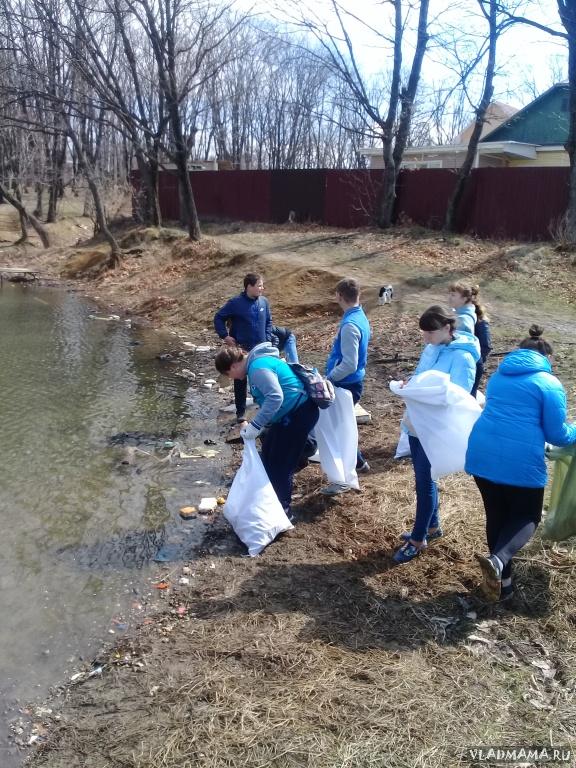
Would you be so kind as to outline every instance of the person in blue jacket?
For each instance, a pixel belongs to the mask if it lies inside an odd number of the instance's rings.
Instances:
[[[335,298],[343,313],[339,328],[326,364],[326,376],[334,385],[350,391],[354,404],[358,403],[363,391],[363,384],[366,372],[368,347],[371,335],[369,322],[360,303],[360,290],[358,282],[353,278],[344,278],[336,285]],[[332,483],[321,489],[321,493],[328,495],[337,495],[351,489],[348,485]],[[358,472],[370,472],[370,466],[358,448],[356,468]]]
[[[490,324],[484,308],[480,305],[476,305],[477,319],[474,329],[474,333],[479,342],[480,348],[480,359],[476,365],[476,375],[474,384],[471,393],[473,397],[476,397],[479,386],[485,371],[487,359],[492,349],[492,345],[490,328]]]
[[[265,341],[271,341],[272,335],[272,320],[268,302],[263,295],[264,287],[264,281],[261,275],[254,273],[249,273],[244,278],[244,291],[230,300],[215,313],[214,320],[215,331],[225,344],[232,346],[238,346],[249,352],[254,346]],[[237,422],[241,423],[244,419],[246,407],[247,387],[246,379],[234,379],[234,392]]]
[[[532,537],[541,519],[544,491],[547,480],[545,442],[562,447],[576,443],[576,424],[566,423],[566,395],[560,382],[552,373],[551,359],[553,352],[552,347],[542,336],[543,330],[534,324],[517,350],[507,354],[488,382],[485,407],[470,435],[466,457],[465,470],[473,476],[482,496],[486,515],[486,533],[489,555],[476,555],[484,576],[483,590],[490,599],[506,598],[513,593],[512,574],[512,558]]]
[[[462,282],[457,282],[450,285],[448,290],[449,304],[454,310],[456,314],[456,329],[473,334],[478,338],[480,346],[480,358],[476,365],[476,375],[474,384],[471,393],[476,398],[477,391],[484,372],[487,359],[492,349],[490,327],[485,309],[478,301],[479,286],[472,286]]]
[[[261,459],[271,483],[286,513],[290,517],[293,477],[296,470],[300,467],[302,455],[306,447],[310,431],[314,428],[319,416],[318,406],[309,398],[302,383],[285,360],[280,359],[278,349],[268,342],[257,344],[247,356],[239,347],[224,347],[216,356],[215,363],[217,370],[235,381],[248,378],[251,393],[260,408],[253,420],[242,428],[240,434],[246,440],[255,439],[262,433]]]
[[[456,330],[461,331],[465,331],[473,336],[475,332],[475,325],[478,319],[477,310],[477,300],[479,289],[477,286],[471,286],[461,282],[457,282],[450,285],[448,289],[448,303],[453,309],[456,315]]]
[[[476,371],[476,363],[480,356],[478,342],[474,336],[465,332],[455,330],[456,318],[453,312],[447,308],[435,304],[425,311],[419,319],[419,326],[423,333],[423,339],[426,345],[414,373],[416,375],[429,370],[441,371],[449,374],[451,382],[470,392],[474,383]],[[437,483],[431,478],[431,465],[413,427],[405,416],[403,428],[408,431],[411,456],[415,476],[416,492],[416,515],[412,531],[402,534],[403,544],[396,552],[393,558],[396,563],[401,564],[409,562],[420,554],[429,542],[438,539],[443,535],[439,517],[439,497]]]

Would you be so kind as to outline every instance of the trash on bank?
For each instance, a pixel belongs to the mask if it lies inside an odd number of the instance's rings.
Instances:
[[[371,414],[367,411],[357,402],[354,407],[354,412],[356,419],[357,424],[366,424],[371,423],[372,419]]]
[[[192,453],[187,454],[179,450],[179,456],[181,459],[200,458],[214,458],[220,451],[210,448],[206,448],[202,446],[196,446],[192,448]]]
[[[218,500],[214,497],[203,497],[198,506],[198,512],[205,514],[210,513],[214,511],[218,505]]]
[[[188,369],[184,369],[175,375],[180,376],[178,377],[184,378],[188,380],[195,380],[196,378],[196,374],[192,371]]]
[[[198,510],[195,506],[186,506],[181,508],[179,512],[180,516],[184,519],[191,519],[195,518]]]

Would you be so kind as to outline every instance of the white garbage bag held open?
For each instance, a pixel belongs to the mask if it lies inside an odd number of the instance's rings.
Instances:
[[[358,441],[358,431],[351,392],[337,386],[335,390],[336,398],[330,408],[320,411],[319,419],[315,427],[315,435],[318,445],[321,466],[330,483],[344,484],[359,490],[359,483],[356,468]]]
[[[432,479],[436,480],[443,476],[463,470],[470,431],[481,412],[481,408],[477,401],[461,387],[451,382],[449,374],[439,371],[429,370],[415,376],[403,387],[401,381],[391,381],[390,386],[391,391],[405,400],[408,418],[430,462]]]
[[[245,440],[242,463],[235,476],[223,510],[224,516],[232,526],[236,534],[246,546],[250,556],[256,556],[281,533],[293,528],[271,484],[253,440]]]

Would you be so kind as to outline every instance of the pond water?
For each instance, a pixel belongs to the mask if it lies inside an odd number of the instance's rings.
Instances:
[[[169,457],[171,442],[186,451],[208,439],[218,440],[216,395],[175,375],[182,368],[196,366],[211,376],[212,355],[197,355],[178,365],[162,362],[155,357],[175,341],[150,330],[134,329],[125,320],[107,321],[90,317],[101,313],[71,292],[4,284],[0,290],[0,444],[2,448],[0,488],[0,765],[4,768],[18,765],[21,758],[8,740],[8,726],[24,703],[41,700],[51,685],[75,671],[106,640],[127,630],[132,617],[142,611],[150,594],[154,558],[176,560],[190,556],[206,529],[204,520],[182,521],[177,514],[181,506],[197,502],[201,495],[215,496],[222,487],[225,456],[220,445],[218,459],[176,460]]]

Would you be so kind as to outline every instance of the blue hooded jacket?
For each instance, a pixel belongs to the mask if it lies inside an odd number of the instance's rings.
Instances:
[[[477,316],[474,304],[470,303],[467,303],[455,310],[456,316],[456,329],[474,335],[475,331],[475,327],[477,320]]]
[[[244,291],[228,301],[222,308],[217,311],[214,317],[214,325],[216,332],[222,339],[229,335],[235,339],[238,345],[247,351],[251,350],[257,344],[271,340],[272,332],[272,321],[268,301],[262,296],[251,298]],[[229,332],[226,326],[226,321],[230,321],[230,327]]]
[[[454,338],[449,344],[427,344],[423,351],[419,362],[415,370],[414,375],[422,373],[428,370],[434,370],[448,373],[452,382],[470,392],[474,384],[476,373],[476,362],[480,359],[479,345],[477,340],[474,336],[464,332],[459,331],[454,334]]]
[[[544,487],[548,479],[545,458],[545,442],[560,446],[576,443],[576,424],[566,424],[566,395],[560,382],[551,372],[550,361],[536,350],[518,349],[508,354],[488,382],[485,408],[473,428],[469,439],[465,468],[467,473],[501,484],[530,488]]]
[[[280,358],[278,349],[270,343],[265,342],[256,346],[249,354],[247,358],[247,374],[251,393],[255,401],[261,407],[252,421],[253,425],[260,428],[280,421],[289,413],[307,400],[308,396],[301,381],[292,370],[289,364]]]

